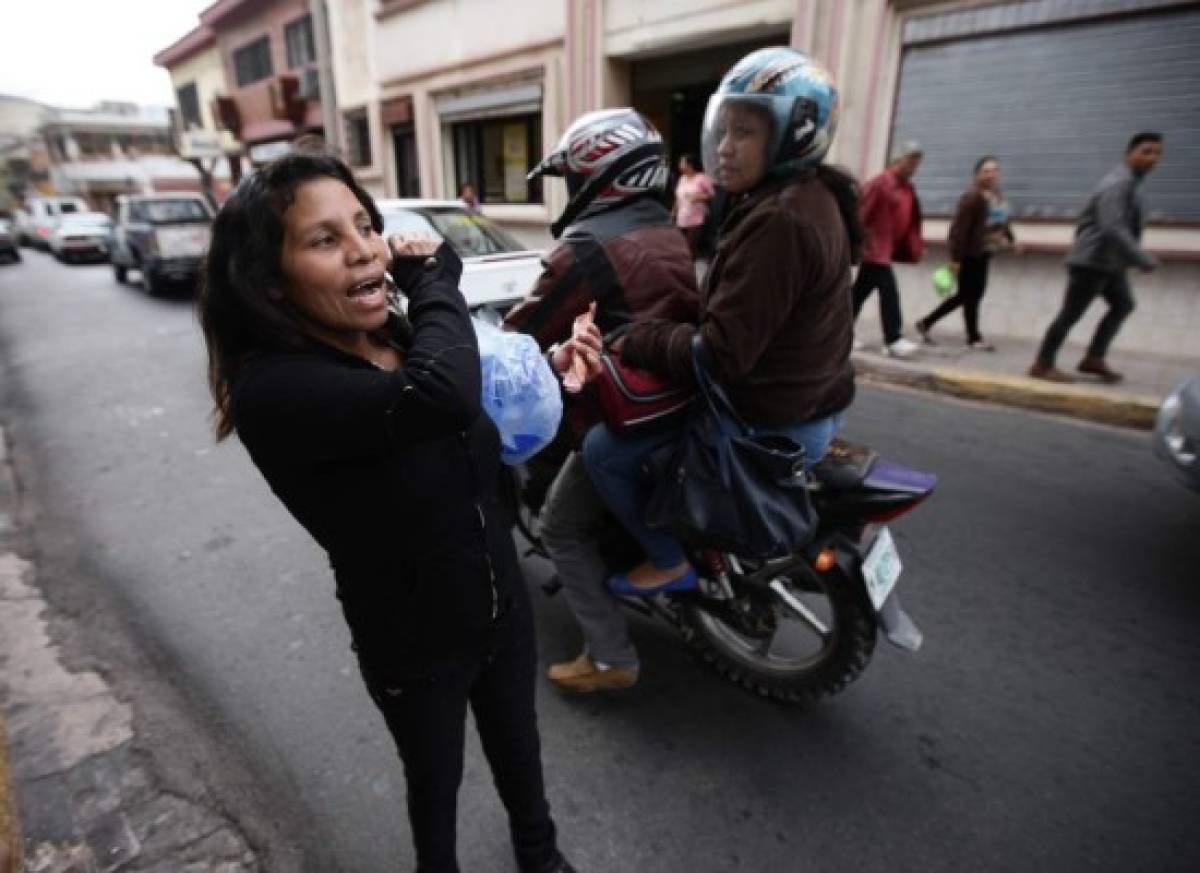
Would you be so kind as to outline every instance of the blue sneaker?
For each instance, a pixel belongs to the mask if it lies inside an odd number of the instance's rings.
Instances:
[[[693,568],[689,567],[683,574],[660,585],[649,588],[634,586],[626,573],[619,573],[609,577],[606,584],[611,593],[621,596],[645,597],[665,593],[695,590],[698,586],[698,578]]]

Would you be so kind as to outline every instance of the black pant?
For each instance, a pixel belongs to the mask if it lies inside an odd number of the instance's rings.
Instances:
[[[990,255],[986,254],[972,257],[964,257],[960,263],[956,293],[944,301],[932,312],[920,321],[920,325],[929,330],[937,321],[960,306],[962,307],[968,343],[982,341],[982,336],[979,329],[979,313],[982,299],[986,290]]]
[[[1068,333],[1082,316],[1098,294],[1104,298],[1110,308],[1099,323],[1087,352],[1088,357],[1103,359],[1123,322],[1136,307],[1125,273],[1110,273],[1072,265],[1069,269],[1069,278],[1060,312],[1048,328],[1037,356],[1038,364],[1053,366],[1058,352]]]
[[[457,798],[463,770],[466,709],[469,701],[496,787],[508,813],[513,844],[521,873],[539,873],[557,869],[556,833],[545,796],[535,707],[536,647],[532,613],[527,594],[522,589],[512,609],[502,617],[478,656],[436,661],[409,680],[389,685],[373,681],[369,665],[363,664],[364,679],[398,747],[406,775],[409,815],[417,859],[417,873],[459,873],[455,847]]]
[[[885,343],[890,344],[900,339],[902,332],[902,317],[898,289],[894,273],[890,265],[863,263],[860,268],[852,289],[854,315],[856,320],[864,303],[873,290],[878,289],[880,314]]]

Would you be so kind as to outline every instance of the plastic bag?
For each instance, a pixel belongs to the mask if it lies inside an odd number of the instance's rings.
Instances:
[[[932,274],[931,278],[935,292],[939,297],[946,298],[954,291],[956,283],[956,278],[949,264],[938,267]]]
[[[547,445],[555,437],[562,414],[562,401],[558,381],[535,341],[527,335],[507,331],[473,317],[482,367],[482,406],[497,428],[502,442],[501,460],[510,466],[523,463]]]

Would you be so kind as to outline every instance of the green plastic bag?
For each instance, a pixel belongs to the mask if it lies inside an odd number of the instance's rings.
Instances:
[[[938,296],[943,298],[947,297],[954,291],[956,283],[956,279],[949,265],[947,264],[939,267],[934,271],[931,278],[935,292]]]

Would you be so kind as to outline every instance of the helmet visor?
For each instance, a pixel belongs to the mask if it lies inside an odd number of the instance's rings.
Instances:
[[[781,127],[777,114],[791,99],[764,95],[715,94],[710,99],[707,106],[701,138],[702,156],[705,170],[714,180],[732,193],[740,193],[751,189],[763,179],[771,168],[778,153]]]

